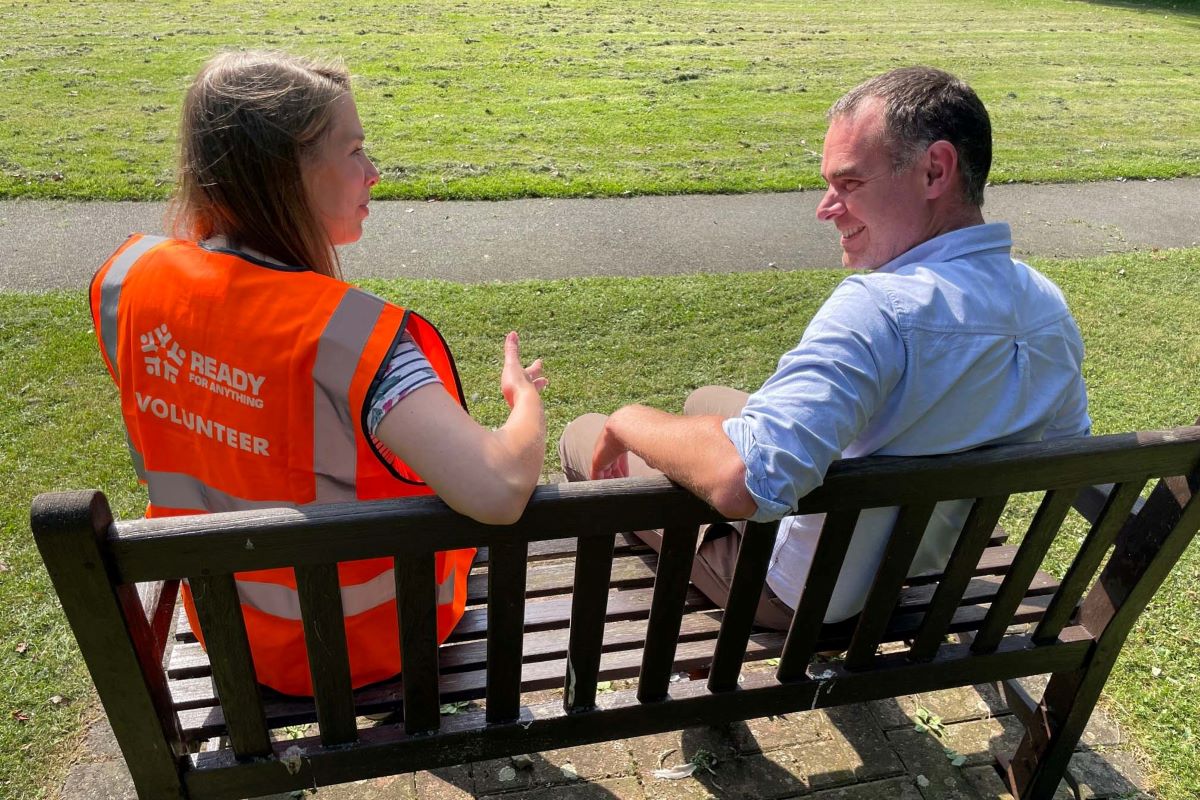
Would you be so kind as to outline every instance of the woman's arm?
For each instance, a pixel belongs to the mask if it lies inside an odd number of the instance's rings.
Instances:
[[[512,411],[504,425],[494,431],[481,426],[439,386],[431,385],[414,390],[385,415],[376,429],[377,438],[419,474],[426,483],[452,508],[483,523],[510,524],[519,518],[539,478],[544,457],[546,429],[540,393],[546,384],[540,359],[526,369],[521,366],[517,333],[511,332],[505,340],[501,390]]]

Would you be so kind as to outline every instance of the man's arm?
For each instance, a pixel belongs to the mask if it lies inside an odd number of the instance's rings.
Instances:
[[[593,478],[621,477],[627,474],[624,458],[625,452],[632,452],[707,502],[730,519],[742,519],[754,514],[758,507],[746,487],[745,466],[738,452],[722,428],[723,419],[718,416],[678,416],[644,406],[632,405],[619,409],[610,416],[598,440],[593,454],[592,473]]]
[[[907,362],[904,342],[889,313],[887,298],[875,296],[862,282],[851,278],[838,287],[812,320],[799,344],[782,358],[775,373],[747,401],[740,415],[727,420],[706,416],[676,416],[637,405],[620,409],[612,416],[598,440],[593,457],[593,478],[619,477],[628,474],[623,452],[630,450],[732,519],[751,518],[761,521],[777,519],[794,509],[799,499],[821,483],[830,463],[856,438],[898,382]]]

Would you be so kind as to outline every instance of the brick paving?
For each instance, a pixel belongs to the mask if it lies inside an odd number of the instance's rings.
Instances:
[[[869,800],[880,798],[907,800],[998,800],[1009,797],[995,768],[995,753],[1012,752],[1021,729],[992,686],[978,686],[756,720],[719,727],[706,727],[531,754],[526,760],[500,759],[320,788],[314,793],[275,795],[270,800],[312,796],[316,800],[680,800],[781,800],[798,796],[818,800]],[[1116,722],[1097,709],[1070,764],[1078,793],[1063,781],[1055,800],[1150,797],[1131,743],[1124,739]],[[132,785],[105,719],[90,729],[84,754],[71,769],[61,792],[61,800],[135,800]],[[690,777],[672,780],[655,776],[654,771],[712,758],[711,771],[699,769]],[[918,709],[941,718],[938,734],[915,730]],[[961,754],[963,762],[958,767],[950,760]],[[539,700],[556,696],[548,691]]]

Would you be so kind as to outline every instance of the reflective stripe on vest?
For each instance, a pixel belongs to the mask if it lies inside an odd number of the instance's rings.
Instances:
[[[301,620],[300,604],[297,591],[281,584],[244,580],[238,580],[236,584],[241,603],[264,613],[280,618],[297,621]],[[371,579],[360,584],[340,586],[343,617],[356,616],[380,605],[395,600],[395,578],[394,569],[388,569]],[[437,585],[436,603],[440,606],[451,606],[454,600],[457,570],[450,570],[446,580]]]
[[[235,496],[208,485],[193,476],[183,473],[155,471],[143,472],[138,473],[146,481],[150,503],[157,507],[202,512],[221,512],[286,507],[295,507],[294,503],[276,500],[255,501]],[[136,465],[142,459],[130,443],[130,449]]]
[[[133,264],[150,249],[161,242],[166,241],[164,237],[144,236],[131,245],[116,258],[107,272],[101,286],[101,297],[99,314],[100,322],[99,340],[115,376],[119,379],[120,374],[117,353],[118,311],[121,291],[124,280]],[[146,481],[146,469],[141,453],[136,450],[126,429],[125,437],[135,471],[141,481]],[[176,506],[180,508],[191,508],[191,506]]]
[[[384,308],[384,303],[381,299],[351,288],[345,293],[321,334],[312,374],[314,387],[313,436],[313,471],[315,479],[315,503],[326,503],[352,501],[357,499],[355,467],[357,449],[354,432],[359,422],[346,416],[351,412],[349,397],[351,385],[360,357]]]
[[[131,458],[132,463],[139,480],[143,482],[148,482],[146,475],[147,473],[144,460],[141,454],[134,446],[128,432],[125,428],[125,439]]]
[[[138,259],[155,246],[167,240],[163,237],[151,236],[143,236],[120,254],[113,262],[105,276],[101,287],[100,318],[101,322],[100,339],[115,375],[119,378],[119,368],[117,358],[117,337],[118,309],[122,285],[129,270]]]

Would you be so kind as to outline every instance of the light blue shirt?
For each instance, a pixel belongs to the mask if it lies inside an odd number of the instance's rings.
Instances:
[[[758,505],[755,521],[780,519],[821,482],[832,460],[873,454],[901,456],[956,452],[990,444],[1024,442],[1090,433],[1086,394],[1081,372],[1083,343],[1060,290],[1046,277],[1012,257],[1009,225],[996,222],[957,230],[924,242],[873,272],[853,275],[841,283],[811,321],[797,346],[781,358],[777,370],[748,401],[741,415],[724,422],[724,429],[746,464],[746,486]],[[895,509],[876,509],[862,514],[827,620],[840,619],[857,612],[879,559]],[[820,526],[820,516],[788,519],[776,543],[768,582],[783,601],[795,607]],[[940,503],[910,574],[943,567],[969,503]],[[855,583],[854,592],[841,591],[844,583]]]

